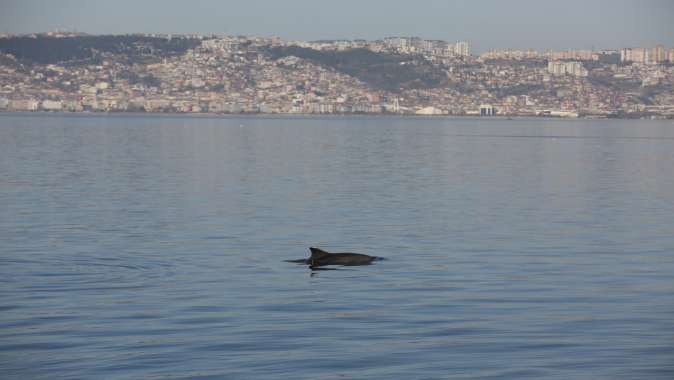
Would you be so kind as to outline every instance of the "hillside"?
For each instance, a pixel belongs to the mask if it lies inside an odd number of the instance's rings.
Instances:
[[[6,38],[0,38],[0,53],[11,54],[21,61],[44,64],[48,64],[72,61],[79,61],[95,59],[103,54],[125,55],[129,58],[155,57],[165,55],[174,55],[181,54],[190,49],[197,46],[201,43],[201,39],[183,38],[171,38],[153,37],[138,35],[105,35],[101,36],[86,36],[64,37],[59,38],[44,36],[29,37],[25,36]]]
[[[338,71],[352,76],[377,89],[397,92],[405,89],[434,88],[445,84],[446,78],[444,71],[419,56],[408,56],[378,53],[365,49],[354,49],[343,51],[322,51],[294,46],[288,47],[277,47],[269,49],[269,53],[276,59],[291,56],[306,59],[321,65],[333,68]]]

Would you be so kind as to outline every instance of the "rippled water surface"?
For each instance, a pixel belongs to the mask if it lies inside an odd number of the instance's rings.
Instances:
[[[6,115],[0,116],[0,370],[2,379],[536,379],[674,379],[674,124],[670,121],[600,121],[379,118],[202,118],[139,116]],[[309,246],[366,253],[387,258],[370,266],[318,271],[282,260],[306,258]]]

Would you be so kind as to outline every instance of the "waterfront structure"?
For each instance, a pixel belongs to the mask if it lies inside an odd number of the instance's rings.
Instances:
[[[482,104],[484,105],[480,105],[480,116],[494,116],[498,113],[495,107],[489,104]]]
[[[443,111],[440,109],[433,106],[428,106],[430,107],[425,107],[416,111],[415,114],[418,115],[427,115],[425,116],[434,115],[442,115]]]

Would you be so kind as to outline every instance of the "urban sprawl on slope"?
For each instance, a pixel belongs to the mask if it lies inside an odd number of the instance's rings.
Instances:
[[[629,117],[674,118],[674,48],[657,47],[594,51],[582,50],[540,52],[535,50],[496,50],[472,56],[467,42],[450,43],[413,37],[391,37],[376,41],[325,41],[307,42],[243,36],[181,36],[159,35],[89,36],[58,33],[23,36],[0,35],[0,111],[227,113],[474,115],[589,117]]]

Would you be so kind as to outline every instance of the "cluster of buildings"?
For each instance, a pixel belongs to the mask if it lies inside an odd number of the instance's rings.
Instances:
[[[674,64],[674,48],[667,48],[660,44],[651,48],[638,47],[636,48],[624,48],[617,50],[602,50],[598,51],[586,50],[569,50],[559,51],[549,50],[543,53],[533,49],[522,50],[512,49],[499,49],[493,50],[480,54],[480,57],[485,60],[501,59],[518,60],[544,59],[552,61],[568,60],[583,61],[600,61],[604,57],[615,56],[617,61],[627,64],[635,63],[656,65],[659,64]]]
[[[412,54],[431,55],[445,57],[466,57],[470,55],[470,47],[468,42],[462,41],[453,43],[440,40],[427,40],[417,37],[387,37],[382,40],[369,41],[365,40],[337,40],[315,41],[308,42],[302,41],[292,41],[288,44],[318,50],[333,50],[342,51],[352,49],[367,49],[376,52],[385,52],[403,54]]]
[[[106,54],[97,63],[27,64],[0,53],[0,110],[13,111],[233,113],[371,114],[473,115],[622,117],[626,115],[674,118],[674,69],[669,60],[658,61],[663,49],[655,50],[656,64],[645,64],[631,55],[623,60],[623,50],[595,52],[576,51],[539,53],[532,49],[522,51],[500,50],[472,56],[466,42],[451,43],[408,37],[392,37],[377,41],[350,41],[286,42],[276,38],[222,36],[202,39],[201,45],[178,56],[159,56],[139,62],[130,62],[113,54]],[[322,50],[343,50],[365,48],[376,52],[423,55],[446,75],[446,80],[434,87],[409,87],[391,91],[375,88],[356,77],[293,55],[275,59],[269,52],[271,47],[297,45]],[[597,57],[620,53],[619,63],[607,63]]]
[[[542,53],[535,49],[518,50],[516,49],[496,49],[480,54],[480,58],[484,60],[504,59],[507,60],[526,60],[543,59],[553,61],[565,60],[588,61],[599,61],[602,56],[618,54],[618,51],[605,50],[601,51],[583,50],[564,50],[562,51],[548,50]]]
[[[383,42],[386,47],[391,50],[399,53],[408,54],[429,54],[443,56],[447,57],[452,56],[461,56],[465,57],[470,55],[469,42],[461,41],[454,43],[450,43],[440,40],[425,40],[418,37],[386,37]]]
[[[571,75],[581,77],[588,77],[589,71],[583,67],[582,62],[574,61],[548,61],[548,72],[553,75]]]
[[[670,64],[674,64],[674,48],[669,48],[667,51],[664,46],[660,44],[652,48],[626,48],[620,49],[620,58],[621,62],[648,64],[662,64],[666,62]]]

